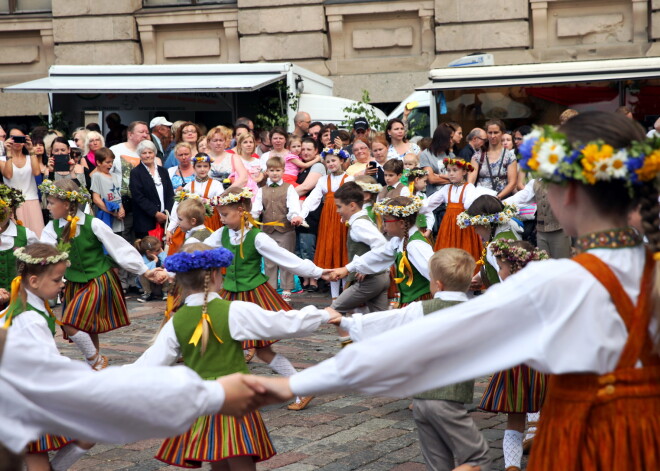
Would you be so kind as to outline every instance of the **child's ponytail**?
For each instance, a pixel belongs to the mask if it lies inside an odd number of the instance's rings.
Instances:
[[[208,315],[207,309],[208,305],[208,298],[210,282],[210,271],[207,270],[204,275],[204,296],[202,310],[202,325],[201,348],[201,355],[203,356],[206,350],[208,344],[209,330],[209,323],[207,319]]]

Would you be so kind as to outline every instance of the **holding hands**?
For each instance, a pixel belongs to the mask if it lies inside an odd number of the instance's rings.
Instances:
[[[303,218],[299,216],[296,216],[292,218],[290,222],[292,226],[300,226],[304,222]]]
[[[342,268],[328,269],[323,270],[322,278],[327,281],[337,281],[348,276],[349,272],[345,267],[340,267]]]
[[[335,310],[330,307],[325,308],[325,310],[330,314],[330,318],[327,323],[329,324],[338,325],[340,324],[342,317],[342,316],[339,312]]]
[[[162,284],[168,280],[168,274],[164,268],[156,268],[145,271],[144,275],[148,280],[157,284]]]
[[[288,378],[269,378],[236,373],[215,380],[222,385],[225,393],[225,399],[222,407],[219,412],[223,414],[240,417],[263,406],[284,402],[293,398],[293,394],[290,389]]]

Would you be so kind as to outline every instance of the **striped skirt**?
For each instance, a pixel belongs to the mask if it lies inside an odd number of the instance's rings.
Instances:
[[[525,365],[521,365],[511,369],[495,373],[492,377],[479,405],[479,409],[491,412],[514,413],[521,413],[536,412],[540,410],[544,400],[547,384],[547,376]]]
[[[216,462],[235,457],[250,456],[257,462],[267,460],[276,454],[259,411],[255,411],[241,418],[237,418],[219,414],[199,417],[192,426],[189,431],[182,435],[164,440],[155,458],[168,464],[186,468],[199,468],[203,462]]]
[[[43,453],[58,450],[63,447],[72,442],[72,440],[62,436],[50,435],[42,435],[38,440],[31,442],[27,445],[27,453]]]
[[[266,310],[275,311],[283,310],[287,311],[292,309],[290,305],[284,301],[274,288],[267,282],[250,291],[230,292],[223,289],[219,291],[220,298],[230,301],[242,301],[254,303]],[[276,340],[250,340],[248,341],[242,341],[243,349],[258,348],[266,347],[278,341]]]
[[[67,282],[64,293],[62,322],[66,324],[88,333],[104,333],[130,324],[128,317],[127,309],[120,282],[115,272],[111,269],[97,278],[93,279],[86,283]]]

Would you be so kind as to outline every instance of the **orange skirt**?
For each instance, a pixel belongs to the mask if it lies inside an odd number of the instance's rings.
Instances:
[[[472,226],[462,230],[457,224],[457,216],[464,211],[464,205],[457,203],[449,203],[441,224],[439,230],[435,243],[434,250],[437,251],[444,248],[459,248],[465,250],[472,255],[476,262],[482,257],[483,246],[480,238]]]
[[[185,241],[185,234],[178,226],[172,235],[172,241],[169,246],[167,256],[172,255],[178,252],[183,245]]]
[[[348,263],[347,244],[347,238],[348,228],[341,221],[334,199],[334,193],[327,193],[325,202],[320,218],[314,262],[318,267],[325,268],[336,268],[343,267]]]
[[[217,210],[214,207],[212,215],[205,218],[204,223],[207,228],[213,231],[215,231],[222,227],[222,224],[220,216]]]

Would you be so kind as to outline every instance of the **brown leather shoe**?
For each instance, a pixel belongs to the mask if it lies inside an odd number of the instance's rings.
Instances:
[[[289,410],[296,411],[300,411],[306,408],[314,397],[315,396],[305,396],[307,397],[302,397],[300,398],[300,402],[295,402],[287,406],[288,411]]]
[[[249,351],[245,354],[245,359],[246,363],[250,363],[251,359],[252,360],[256,353],[256,349],[255,348],[251,348],[247,350]]]

